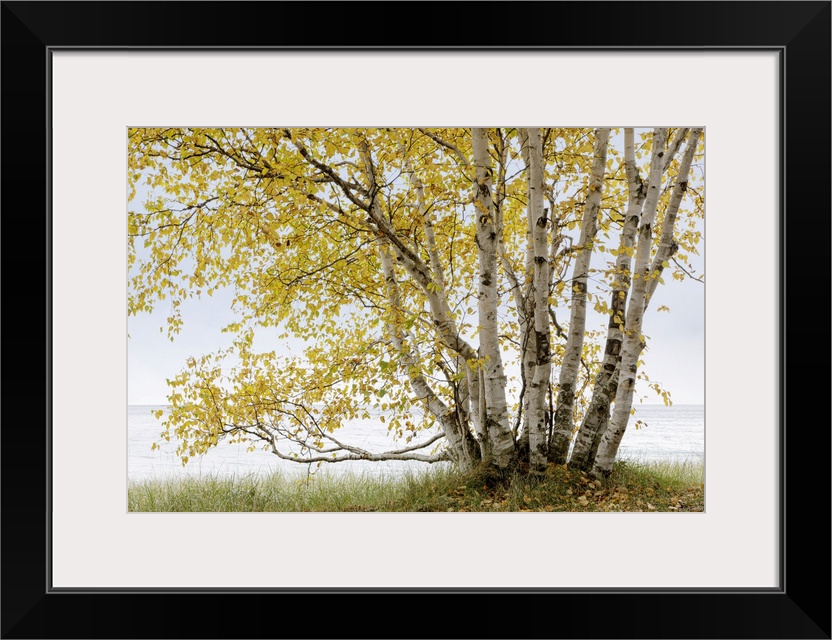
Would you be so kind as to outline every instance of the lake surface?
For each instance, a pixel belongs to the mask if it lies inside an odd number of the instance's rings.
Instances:
[[[306,474],[311,466],[282,460],[264,450],[246,451],[247,445],[222,443],[203,456],[194,458],[184,468],[175,454],[176,444],[160,438],[162,419],[156,419],[151,412],[160,408],[167,413],[167,407],[152,405],[129,405],[128,410],[128,474],[131,481],[155,477],[215,475],[235,475],[264,474],[276,471]],[[700,461],[704,459],[704,405],[676,405],[669,407],[658,405],[636,405],[637,414],[632,418],[619,450],[619,458],[646,461]],[[337,437],[346,443],[377,452],[399,447],[388,435],[386,426],[377,418],[365,420],[354,420],[345,425]],[[355,472],[373,475],[397,475],[407,470],[422,470],[429,466],[423,463],[402,461],[370,462],[361,460],[324,465],[327,473]],[[636,419],[646,423],[644,427],[635,429]],[[151,451],[153,441],[161,447]]]

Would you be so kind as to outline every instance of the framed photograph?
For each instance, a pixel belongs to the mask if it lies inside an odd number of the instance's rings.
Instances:
[[[2,637],[371,637],[392,636],[830,638],[830,442],[827,367],[805,368],[806,354],[818,352],[817,301],[829,270],[830,2],[463,3],[74,3],[6,2],[2,3],[5,361],[2,445]],[[691,127],[704,129],[707,202],[705,218],[705,511],[694,513],[139,513],[127,510],[127,136],[132,127],[487,127],[497,122],[519,127]],[[400,626],[378,623],[392,610],[409,619]]]

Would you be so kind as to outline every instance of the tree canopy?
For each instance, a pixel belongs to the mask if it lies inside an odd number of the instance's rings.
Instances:
[[[642,378],[667,400],[667,394],[641,371],[644,317],[664,277],[692,278],[688,258],[702,238],[696,224],[704,211],[703,178],[690,167],[703,159],[703,140],[700,128],[600,129],[510,128],[141,128],[128,131],[130,314],[149,312],[163,300],[172,308],[166,327],[172,340],[182,327],[181,302],[232,287],[236,320],[223,329],[235,337],[231,348],[192,356],[169,382],[171,411],[162,437],[175,437],[183,463],[226,440],[260,446],[287,460],[324,463],[352,459],[448,460],[465,470],[482,464],[501,471],[520,469],[542,474],[549,462],[567,463],[598,475],[609,473],[630,418],[636,379]],[[375,409],[399,442],[388,452],[367,451],[343,442],[339,429]],[[253,337],[262,330],[304,339],[308,346],[301,357],[255,352]],[[605,329],[587,328],[588,308],[609,318]]]

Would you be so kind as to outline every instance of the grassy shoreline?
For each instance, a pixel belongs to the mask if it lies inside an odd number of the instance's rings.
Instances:
[[[516,477],[510,482],[495,485],[477,474],[461,475],[453,471],[435,470],[393,478],[364,475],[315,475],[304,477],[273,474],[269,476],[178,478],[131,481],[128,486],[128,511],[133,512],[517,512],[539,511],[554,512],[677,512],[704,511],[704,464],[700,461],[679,463],[648,463],[618,462],[608,480],[596,480],[558,465],[551,465],[543,479]]]

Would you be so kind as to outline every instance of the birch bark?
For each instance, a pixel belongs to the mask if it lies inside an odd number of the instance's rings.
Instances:
[[[582,351],[586,321],[586,304],[587,282],[602,195],[608,143],[610,128],[601,128],[596,131],[593,153],[594,159],[590,177],[579,242],[580,250],[576,259],[571,286],[572,290],[570,317],[566,346],[558,384],[558,392],[552,437],[549,446],[549,460],[559,464],[565,463],[573,432],[573,410],[575,395],[575,386]]]
[[[495,467],[505,470],[511,468],[516,462],[515,443],[511,432],[506,397],[506,382],[498,336],[497,241],[492,194],[492,173],[486,129],[473,128],[471,133],[473,162],[475,173],[476,242],[478,249],[478,319],[480,346],[480,357],[485,361],[480,369],[482,379],[480,405],[486,409],[480,417],[485,426]]]
[[[536,349],[533,333],[533,311],[531,299],[534,273],[534,242],[532,232],[532,213],[527,216],[526,233],[526,248],[522,283],[517,282],[517,297],[516,304],[519,320],[521,351],[522,396],[521,401],[523,422],[518,443],[518,451],[522,461],[528,461],[530,450],[529,432],[532,401],[530,387],[534,374],[536,359]],[[529,151],[528,128],[519,128],[518,133],[521,155],[527,177],[531,171],[531,161]]]
[[[547,461],[547,451],[546,396],[551,370],[551,343],[548,308],[549,279],[548,242],[547,233],[548,225],[547,212],[543,206],[543,153],[540,129],[531,127],[525,132],[528,143],[528,226],[531,231],[533,278],[532,282],[533,322],[527,323],[532,330],[527,332],[531,340],[530,349],[534,354],[531,376],[527,378],[528,402],[527,406],[529,447],[529,468],[531,473],[538,474],[545,472]]]
[[[435,242],[435,236],[425,203],[423,184],[414,171],[411,175],[417,194],[417,205],[426,235],[430,266],[426,264],[404,244],[384,218],[379,201],[374,195],[367,209],[369,220],[378,230],[387,252],[382,251],[382,267],[385,259],[392,263],[389,251],[393,252],[397,260],[425,293],[436,330],[444,345],[459,354],[458,363],[464,363],[466,380],[461,389],[461,407],[454,411],[458,434],[448,440],[450,447],[457,449],[457,456],[463,466],[472,464],[474,455],[470,448],[467,419],[470,414],[480,447],[479,457],[486,459],[490,456],[490,447],[479,407],[481,401],[475,372],[467,361],[477,359],[477,353],[461,336],[448,303],[445,289],[443,269]],[[364,141],[359,148],[366,178],[369,186],[368,193],[375,194],[378,188],[368,145]],[[430,399],[424,390],[424,385],[428,382],[416,380],[420,390],[411,386],[420,400]],[[445,431],[448,427],[446,418],[433,413]],[[428,408],[441,406],[428,402]],[[388,274],[385,270],[385,281],[389,283]],[[399,300],[397,284],[394,293]]]
[[[594,384],[592,397],[577,435],[569,463],[572,467],[585,470],[591,467],[600,438],[608,424],[610,404],[618,384],[617,374],[623,336],[623,327],[626,310],[627,295],[631,281],[631,268],[633,248],[646,192],[646,186],[639,175],[635,157],[634,128],[626,128],[624,133],[625,143],[625,169],[628,185],[628,205],[620,237],[610,306],[611,312],[602,364]]]
[[[400,355],[402,368],[406,371],[411,389],[424,406],[439,422],[446,439],[450,457],[462,471],[473,469],[477,457],[473,444],[467,436],[467,430],[456,418],[456,412],[439,398],[421,372],[420,362],[407,342],[407,334],[403,327],[403,307],[390,250],[389,240],[380,236],[377,241],[389,308],[388,332],[392,345]]]
[[[662,225],[662,233],[657,251],[652,263],[648,280],[645,303],[647,307],[659,283],[659,279],[667,262],[678,250],[678,246],[673,239],[676,219],[680,205],[687,190],[690,169],[699,139],[702,133],[702,128],[695,128],[691,130],[689,141],[680,163],[679,170],[679,177],[667,207]]]

